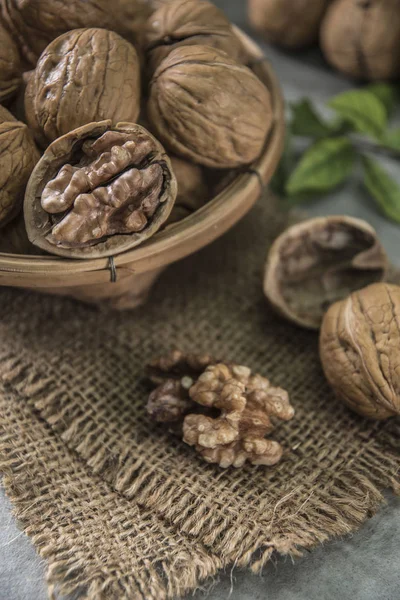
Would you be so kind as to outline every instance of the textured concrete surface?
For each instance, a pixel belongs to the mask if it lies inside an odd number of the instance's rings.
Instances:
[[[213,582],[209,582],[195,596],[195,600],[335,600],[398,600],[400,596],[400,501],[388,494],[388,504],[354,536],[328,543],[292,563],[289,559],[276,557],[265,569],[262,576],[256,577],[247,572],[235,570],[223,574]],[[43,600],[47,597],[44,581],[44,564],[36,554],[28,538],[18,530],[11,514],[11,507],[4,494],[0,489],[0,600]],[[350,87],[349,82],[325,68],[320,57],[314,53],[300,53],[294,56],[283,53],[264,45],[265,50],[278,74],[288,101],[308,95],[321,104],[332,95]],[[348,214],[364,218],[376,228],[393,261],[400,265],[400,228],[383,218],[364,194],[358,183],[354,181],[321,201],[307,206],[311,214]],[[223,8],[233,20],[245,28],[245,0],[217,0],[217,4]]]

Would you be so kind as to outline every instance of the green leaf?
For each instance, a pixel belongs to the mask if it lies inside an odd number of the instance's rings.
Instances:
[[[400,128],[395,128],[385,133],[383,137],[382,138],[382,143],[387,147],[400,152]]]
[[[365,175],[364,185],[375,200],[382,211],[389,219],[400,223],[400,187],[397,183],[387,172],[378,161],[369,157],[365,156],[362,158]]]
[[[288,181],[286,187],[287,194],[291,196],[308,194],[323,193],[328,191],[340,184],[350,175],[357,155],[352,145],[348,139],[344,137],[338,137],[334,138],[328,138],[318,141],[309,148],[303,155]]]
[[[387,115],[389,116],[393,113],[395,106],[399,99],[398,92],[397,88],[393,85],[387,83],[379,82],[368,85],[365,89],[374,95],[384,106],[386,110]]]
[[[378,139],[382,136],[387,126],[388,117],[385,106],[380,99],[370,91],[366,89],[351,90],[338,95],[329,102],[329,105],[351,124],[355,131],[371,136]]]
[[[291,104],[292,113],[291,130],[294,135],[316,138],[326,137],[338,131],[341,123],[329,123],[324,121],[318,114],[310,100],[306,99],[303,99],[298,102]]]

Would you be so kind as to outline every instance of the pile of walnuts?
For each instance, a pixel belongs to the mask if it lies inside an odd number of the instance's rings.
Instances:
[[[0,0],[0,100],[7,108],[0,107],[0,161],[2,184],[0,188],[0,222],[4,240],[20,239],[22,218],[30,242],[22,244],[24,251],[41,252],[76,258],[111,256],[140,244],[160,228],[185,217],[205,204],[214,192],[208,181],[224,180],[226,173],[252,163],[261,153],[272,122],[272,111],[269,91],[246,64],[248,56],[226,16],[207,0],[96,0],[87,3],[77,0]],[[19,244],[5,249],[11,252],[20,252]],[[18,235],[9,232],[15,228]]]
[[[315,43],[319,40],[322,51],[327,61],[336,69],[351,77],[363,80],[378,80],[395,79],[400,77],[400,5],[399,0],[248,0],[250,23],[273,43],[289,49],[302,48]]]

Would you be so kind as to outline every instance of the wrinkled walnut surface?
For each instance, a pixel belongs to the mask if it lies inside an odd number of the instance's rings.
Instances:
[[[187,217],[205,205],[210,198],[210,191],[207,184],[203,170],[200,166],[171,155],[171,165],[177,181],[178,191],[176,201],[169,218],[167,224],[175,223]]]
[[[17,47],[12,39],[2,25],[0,25],[0,101],[1,103],[15,95],[22,82],[22,67]]]
[[[35,70],[31,75],[25,93],[25,108],[27,121],[39,141],[43,146],[78,127],[92,122],[110,119],[114,124],[118,122],[136,122],[140,108],[140,67],[137,54],[133,46],[116,33],[100,29],[79,29],[67,33],[59,37],[48,46],[41,56]]]
[[[400,413],[400,287],[382,283],[378,283],[355,292],[349,297],[333,305],[326,314],[322,325],[320,339],[320,356],[326,377],[338,396],[356,412],[369,418],[384,419]]]
[[[400,5],[399,0],[337,0],[331,3],[323,20],[321,28],[321,47],[328,62],[344,73],[354,77],[371,80],[389,79],[398,77],[400,73]]]
[[[242,62],[245,57],[244,49],[240,41],[234,33],[230,22],[221,10],[206,0],[172,0],[162,5],[149,19],[147,23],[144,43],[149,71],[153,73],[162,60],[174,49],[181,46],[196,45],[210,46],[224,51],[235,60]]]
[[[2,226],[15,216],[22,207],[25,188],[32,171],[39,158],[39,154],[29,130],[25,124],[16,120],[4,107],[0,106],[0,225]]]
[[[138,245],[155,233],[168,217],[176,197],[176,181],[171,169],[169,160],[159,142],[141,126],[123,122],[113,126],[109,120],[80,127],[52,143],[47,149],[32,175],[26,192],[24,208],[28,236],[32,243],[45,250],[63,256],[79,258],[110,256]]]
[[[282,455],[282,447],[277,443],[264,437],[275,428],[271,419],[290,420],[294,414],[286,390],[272,387],[269,381],[259,375],[253,375],[247,367],[213,361],[206,364],[212,357],[199,357],[198,361],[193,354],[188,360],[181,352],[174,356],[170,355],[154,363],[151,368],[153,373],[155,365],[163,364],[162,375],[151,379],[159,385],[150,395],[147,407],[149,414],[158,422],[178,423],[183,422],[183,439],[188,445],[193,446],[206,462],[219,464],[223,469],[230,466],[241,467],[247,461],[254,465],[272,465],[277,463]],[[204,366],[202,373],[192,366],[199,367]]]
[[[302,48],[312,44],[317,41],[321,19],[330,0],[248,0],[248,10],[249,20],[252,26],[265,35],[268,40],[275,44],[289,48]]]
[[[267,134],[272,124],[272,112],[269,92],[261,82],[247,67],[238,64],[223,52],[204,46],[189,46],[174,49],[157,69],[150,84],[150,94],[148,104],[148,118],[157,136],[170,151],[193,162],[216,168],[231,168],[250,163],[258,157],[265,143]]]
[[[289,228],[280,235],[271,247],[267,262],[264,281],[264,292],[271,303],[282,315],[299,325],[315,329],[319,328],[324,314],[331,304],[345,297],[353,291],[383,279],[387,268],[387,256],[376,236],[376,232],[365,221],[343,216],[331,217],[310,219]]]

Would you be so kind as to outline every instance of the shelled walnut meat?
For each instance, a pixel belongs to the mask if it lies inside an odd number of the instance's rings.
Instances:
[[[147,21],[144,43],[148,70],[153,73],[162,60],[173,50],[178,47],[192,45],[205,45],[220,49],[239,62],[243,61],[245,57],[244,49],[239,39],[234,33],[230,22],[221,10],[206,0],[171,0],[162,5]]]
[[[157,422],[182,423],[183,440],[197,451],[206,462],[215,463],[224,468],[231,466],[240,467],[247,461],[254,465],[272,465],[277,463],[282,455],[282,448],[279,443],[265,438],[274,428],[273,419],[286,421],[293,417],[294,411],[285,390],[272,387],[269,381],[259,375],[253,375],[248,367],[219,362],[208,356],[185,355],[181,352],[177,351],[151,364],[152,381],[159,385],[150,395],[147,407],[149,413]]]
[[[383,419],[400,414],[400,287],[379,282],[353,293],[346,299],[334,304],[324,317],[320,338],[320,356],[326,377],[340,399],[361,415],[375,419]]]
[[[272,124],[272,113],[270,95],[263,83],[246,67],[237,63],[222,51],[201,45],[176,48],[163,60],[155,72],[150,84],[148,107],[148,117],[153,130],[168,150],[193,162],[216,168],[232,168],[251,163],[258,157],[265,143],[267,134]]]
[[[0,106],[0,226],[4,226],[9,221],[21,210],[26,186],[32,171],[39,158],[39,153],[26,124],[16,120],[4,107]]]
[[[18,49],[14,42],[3,26],[0,23],[0,103],[4,102],[16,94],[17,91],[22,82],[22,67],[19,54]]]
[[[24,210],[26,226],[30,242],[51,253],[74,258],[88,258],[110,256],[138,245],[155,233],[168,218],[176,197],[176,181],[171,168],[170,161],[160,143],[140,125],[126,123],[113,125],[109,120],[90,124],[77,129],[58,139],[48,147],[31,176],[25,197]]]
[[[264,292],[271,304],[285,317],[299,325],[309,328],[319,329],[324,314],[331,304],[345,297],[353,291],[383,279],[387,268],[387,256],[376,236],[374,229],[362,220],[344,216],[333,216],[306,220],[287,229],[276,240],[269,251],[264,280]]]
[[[50,142],[80,126],[91,122],[109,119],[114,123],[122,121],[136,122],[140,108],[140,67],[138,57],[134,47],[116,33],[100,29],[78,29],[66,33],[54,40],[45,50],[39,60],[35,70],[29,79],[25,94],[25,108],[27,121],[41,145],[45,146]]]

